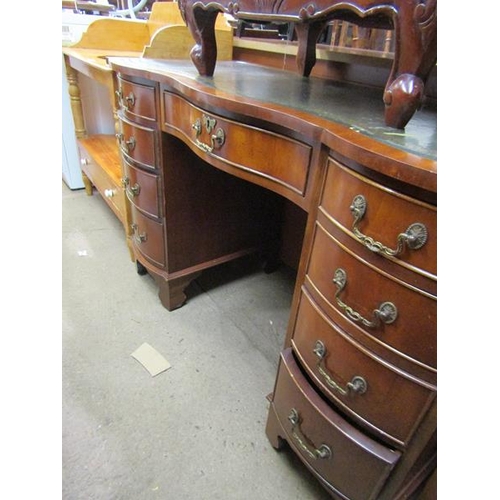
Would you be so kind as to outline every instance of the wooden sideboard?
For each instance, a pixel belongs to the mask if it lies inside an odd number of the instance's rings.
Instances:
[[[378,499],[433,498],[435,491],[437,387],[436,318],[437,274],[436,266],[437,212],[436,113],[431,110],[418,111],[402,132],[384,125],[382,90],[330,81],[237,61],[220,61],[213,77],[200,76],[191,62],[141,58],[109,58],[109,64],[116,74],[119,133],[124,173],[124,195],[130,203],[133,252],[141,268],[157,280],[161,302],[170,310],[184,304],[186,287],[202,270],[260,249],[271,260],[279,247],[284,205],[291,202],[307,217],[286,339],[270,404],[266,433],[272,445],[278,449],[287,444],[335,498],[357,500]]]

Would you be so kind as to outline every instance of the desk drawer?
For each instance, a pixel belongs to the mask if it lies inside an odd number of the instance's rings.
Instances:
[[[123,160],[125,172],[124,183],[125,191],[128,198],[138,209],[155,218],[159,218],[161,214],[159,200],[159,176],[154,173],[145,171],[132,165],[125,160]]]
[[[135,248],[156,266],[161,267],[165,267],[165,250],[163,234],[163,225],[143,215],[133,206],[131,207],[132,217],[132,238]]]
[[[273,181],[302,196],[305,194],[307,179],[311,159],[312,147],[286,136],[277,134],[266,130],[225,119],[196,107],[179,96],[165,91],[163,98],[164,119],[167,125],[181,133],[193,144],[201,150],[221,160],[229,166]]]
[[[292,341],[296,353],[309,375],[329,399],[342,405],[345,410],[382,438],[390,438],[394,445],[401,447],[407,445],[417,425],[425,414],[435,396],[435,390],[408,377],[403,376],[401,372],[391,367],[358,344],[335,326],[306,293],[302,293]]]
[[[158,162],[158,158],[156,140],[156,131],[152,129],[134,124],[121,117],[119,121],[120,127],[120,132],[119,136],[120,148],[124,156],[136,161],[145,167],[156,169]]]
[[[389,473],[400,458],[400,453],[385,447],[360,432],[343,419],[324,402],[315,392],[304,377],[294,359],[291,350],[288,349],[282,353],[274,395],[273,404],[279,421],[287,436],[287,440],[305,462],[330,485],[333,490],[351,500],[362,500],[375,499]]]
[[[415,242],[405,244],[400,254],[393,257],[395,261],[422,273],[427,273],[435,277],[437,273],[437,213],[435,207],[405,196],[382,186],[349,170],[330,158],[328,162],[328,169],[319,208],[344,230],[359,242],[370,248],[377,249],[377,255],[387,256],[387,250],[379,250],[381,245],[390,251],[397,250],[398,235],[409,233],[415,237]],[[355,213],[359,214],[355,229]]]
[[[437,304],[435,297],[408,286],[403,282],[386,274],[375,267],[368,264],[343,246],[318,223],[316,223],[313,246],[307,270],[307,280],[310,286],[317,291],[324,300],[330,315],[335,322],[339,322],[338,317],[342,318],[348,332],[358,332],[402,355],[428,367],[436,368],[437,360],[436,344]]]
[[[156,122],[157,118],[157,104],[155,87],[130,82],[118,76],[119,88],[118,90],[120,103],[122,109],[129,118],[133,119],[136,117],[148,119]]]

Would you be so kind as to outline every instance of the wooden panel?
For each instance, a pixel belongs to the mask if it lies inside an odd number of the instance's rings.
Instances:
[[[435,389],[405,376],[376,356],[355,342],[333,324],[307,294],[303,293],[299,305],[299,311],[292,342],[296,353],[311,377],[329,399],[342,405],[345,411],[358,419],[359,423],[386,440],[388,438],[397,446],[407,445],[417,425],[421,420],[435,396]],[[354,377],[362,377],[366,385],[365,392],[357,392],[347,387]],[[322,360],[315,352],[319,340],[326,349]]]
[[[351,500],[361,500],[374,499],[400,456],[399,452],[386,448],[357,430],[343,419],[316,394],[300,371],[292,355],[291,350],[287,349],[282,353],[273,404],[280,423],[287,435],[287,440],[305,462],[309,464],[323,480],[331,485],[332,490]],[[311,450],[320,449],[321,444],[330,447],[331,453],[330,458],[312,458],[304,448]],[[295,409],[299,417],[299,424],[294,426],[288,417]]]
[[[210,166],[190,150],[188,146],[175,137],[164,134],[163,139],[164,162],[163,179],[165,190],[165,212],[168,250],[168,272],[171,273],[195,266],[211,267],[216,262],[230,260],[232,254],[244,254],[257,249],[274,254],[279,242],[282,199],[271,192]]]
[[[401,355],[429,367],[435,368],[437,363],[436,329],[437,325],[437,304],[435,298],[408,287],[403,283],[384,274],[378,269],[367,265],[355,255],[342,246],[318,224],[316,224],[313,246],[307,270],[307,275],[313,286],[321,295],[329,306],[329,314],[335,311],[350,322],[358,326],[362,332],[378,342],[397,352]],[[397,317],[392,323],[386,324],[381,321],[375,327],[370,327],[355,319],[357,315],[368,321],[375,320],[374,311],[386,302],[391,302],[397,309]],[[350,312],[340,307],[336,299],[338,288],[334,282],[335,272],[339,268],[344,270],[347,278],[346,285],[339,294],[338,298],[355,312]]]
[[[288,137],[255,127],[231,121],[194,106],[181,97],[166,91],[163,95],[163,107],[165,123],[182,133],[189,142],[202,150],[234,167],[271,180],[284,186],[288,189],[303,196],[305,191],[312,150],[310,146]],[[213,150],[207,151],[212,145],[211,138],[219,129],[223,130],[225,138],[221,147],[215,146]],[[215,120],[214,129],[208,132],[204,124],[204,116]],[[198,120],[201,128],[198,137],[193,126]]]

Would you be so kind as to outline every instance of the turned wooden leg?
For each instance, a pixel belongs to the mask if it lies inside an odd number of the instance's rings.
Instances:
[[[299,71],[301,75],[306,77],[310,75],[312,69],[316,62],[316,43],[327,22],[316,22],[314,23],[297,23],[295,26],[298,42],[297,65]]]
[[[436,62],[437,56],[437,27],[436,0],[430,0],[425,4],[419,4],[415,7],[410,3],[401,5],[395,23],[395,30],[396,38],[394,63],[384,91],[385,115],[385,124],[391,127],[403,129],[421,104],[424,93],[425,83]]]
[[[167,310],[172,311],[182,306],[185,302],[187,298],[185,294],[185,290],[189,285],[193,281],[202,273],[200,271],[192,274],[168,280],[160,276],[153,275],[154,278],[159,287],[159,297],[162,304]]]
[[[272,446],[277,450],[281,449],[284,445],[284,439],[280,436],[283,434],[283,430],[281,425],[276,415],[272,402],[269,408],[268,417],[266,425],[266,435]]]
[[[83,182],[84,184],[85,191],[88,196],[92,196],[93,194],[93,186],[90,180],[86,174],[82,171],[81,173]]]
[[[214,72],[217,58],[217,50],[215,34],[215,23],[219,10],[207,10],[200,8],[185,8],[185,4],[190,2],[180,2],[181,12],[194,39],[195,43],[190,53],[191,58],[200,75],[205,76],[212,76]]]
[[[81,98],[81,94],[78,82],[78,74],[76,70],[70,66],[69,62],[65,56],[66,77],[68,82],[68,92],[70,99],[70,103],[74,125],[75,135],[78,138],[82,138],[86,136],[86,131]]]
[[[78,81],[78,74],[76,70],[70,66],[69,61],[65,55],[65,60],[66,76],[68,84],[68,92],[70,99],[70,103],[74,126],[75,134],[77,139],[83,138],[87,136],[87,132],[85,127],[85,123],[81,98],[81,93]],[[93,187],[91,182],[87,175],[82,170],[82,178],[84,185],[86,194],[90,196],[93,194]]]

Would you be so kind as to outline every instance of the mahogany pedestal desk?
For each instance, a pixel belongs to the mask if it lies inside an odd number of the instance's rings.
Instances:
[[[288,329],[270,405],[266,433],[273,447],[282,448],[286,442],[334,498],[350,500],[432,498],[436,466],[436,288],[436,174],[436,112],[419,110],[402,133],[384,125],[382,91],[329,81],[235,61],[220,62],[213,78],[200,76],[190,61],[169,61],[140,58],[110,58],[110,63],[117,76],[122,159],[126,177],[125,192],[131,204],[132,244],[138,261],[160,283],[160,299],[169,310],[184,304],[184,287],[203,270],[259,248],[269,251],[276,247],[283,199],[300,208],[307,216]]]

